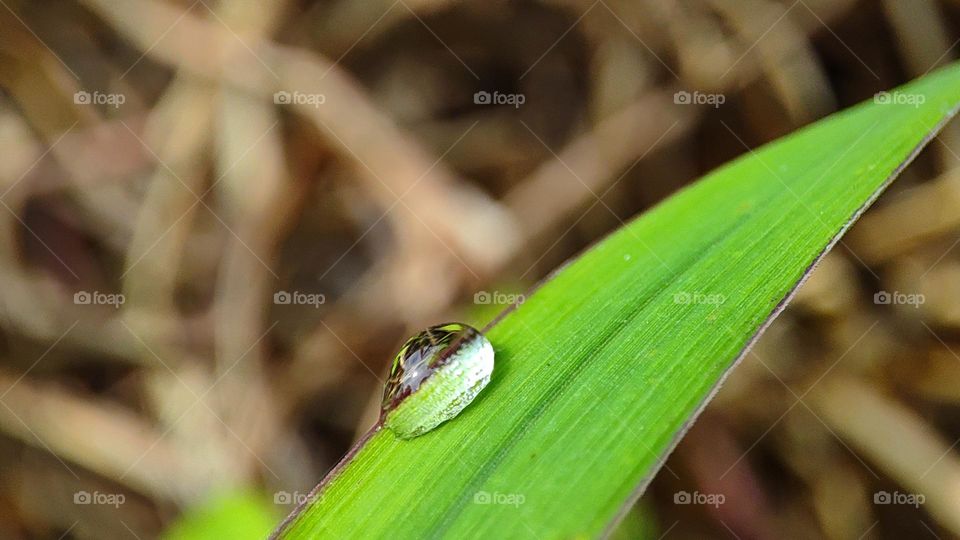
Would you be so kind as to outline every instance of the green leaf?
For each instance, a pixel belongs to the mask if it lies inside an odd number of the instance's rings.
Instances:
[[[340,538],[355,535],[371,538],[571,538],[606,533],[640,493],[721,382],[823,254],[954,112],[960,99],[960,69],[954,65],[887,95],[834,115],[722,167],[621,228],[561,270],[486,333],[496,349],[496,368],[490,385],[460,416],[421,437],[402,441],[386,430],[373,433],[283,531],[287,538]]]
[[[163,540],[197,540],[213,538],[229,538],[235,540],[255,540],[263,538],[270,530],[275,519],[274,507],[270,505],[265,497],[258,493],[243,491],[236,491],[216,496],[196,508],[190,509],[166,530],[162,536]]]

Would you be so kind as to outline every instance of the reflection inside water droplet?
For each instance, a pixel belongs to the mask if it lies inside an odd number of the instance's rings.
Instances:
[[[493,369],[493,348],[485,336],[473,327],[460,323],[449,323],[428,328],[407,341],[394,359],[384,391],[382,406],[384,425],[404,439],[422,434],[460,413],[487,384]]]

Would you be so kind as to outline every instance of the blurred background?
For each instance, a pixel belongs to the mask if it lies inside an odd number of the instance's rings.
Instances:
[[[213,0],[0,0],[0,538],[260,537],[300,501],[376,417],[385,369],[402,340],[429,324],[456,319],[482,326],[567,259],[705,172],[757,146],[945,64],[960,55],[960,1],[751,0],[483,2],[439,0],[293,1]],[[825,260],[725,386],[669,460],[618,534],[672,538],[946,538],[960,535],[960,129],[955,123],[939,136]]]

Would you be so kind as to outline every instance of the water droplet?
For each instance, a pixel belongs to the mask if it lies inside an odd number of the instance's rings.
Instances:
[[[431,430],[440,424],[458,415],[488,383],[494,366],[494,350],[488,339],[473,327],[459,323],[449,323],[431,327],[411,338],[404,344],[395,358],[384,391],[382,406],[383,424],[401,438],[412,438]]]

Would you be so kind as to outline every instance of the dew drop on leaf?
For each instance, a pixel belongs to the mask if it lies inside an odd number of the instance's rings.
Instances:
[[[489,382],[494,367],[494,350],[488,339],[473,327],[460,323],[448,323],[431,327],[410,338],[401,348],[394,360],[384,390],[381,417],[385,426],[401,438],[412,438],[427,432],[459,414]]]

